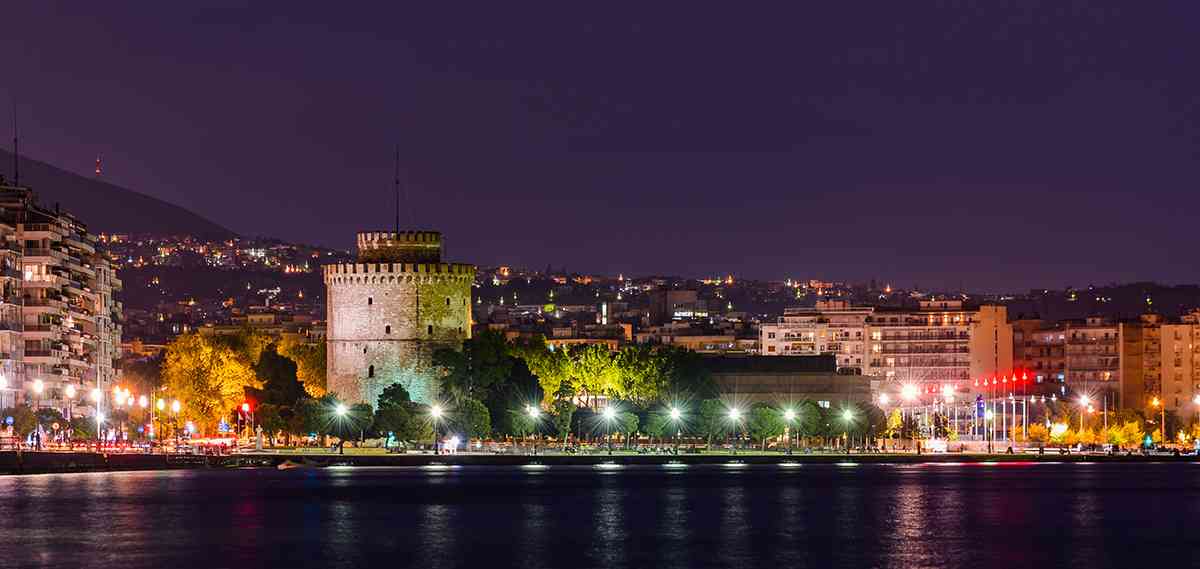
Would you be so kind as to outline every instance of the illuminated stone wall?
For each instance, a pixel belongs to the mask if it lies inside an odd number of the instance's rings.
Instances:
[[[429,403],[437,394],[437,379],[431,368],[432,352],[440,347],[461,348],[461,342],[470,336],[471,290],[476,270],[473,265],[433,262],[360,262],[328,265],[323,268],[327,292],[327,367],[328,389],[349,404],[365,402],[375,407],[382,389],[396,382],[402,383],[415,400]],[[422,247],[411,256],[390,247],[373,247],[366,256],[360,247],[360,258],[378,259],[380,251],[392,249],[383,259],[432,258],[426,239],[417,241]]]

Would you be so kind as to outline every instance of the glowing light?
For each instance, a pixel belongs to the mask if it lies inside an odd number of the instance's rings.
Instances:
[[[103,413],[99,412],[96,415],[96,420],[98,424],[103,422],[105,420],[105,416]]]
[[[344,404],[340,403],[336,405],[335,410],[336,415],[341,416],[345,416],[348,410]]]
[[[241,406],[241,409],[243,413],[248,413],[250,410],[250,406],[248,402],[244,402]]]
[[[853,420],[854,416],[854,412],[850,409],[846,409],[843,413],[843,418],[845,421],[849,421]]]
[[[430,409],[430,414],[432,418],[436,420],[441,418],[443,414],[443,409],[438,405],[433,405]]]
[[[65,394],[68,399],[73,399],[77,396],[76,388],[72,385],[69,384],[65,389]]]
[[[44,388],[44,384],[42,380],[39,379],[34,381],[32,385],[32,389],[34,393],[39,395],[43,392]]]
[[[902,386],[901,393],[902,398],[907,401],[911,401],[916,399],[918,395],[918,389],[915,385],[907,384]]]
[[[784,417],[786,421],[790,422],[794,420],[796,416],[795,411],[791,409],[787,409],[784,413]]]
[[[147,396],[143,395],[138,397],[138,403],[139,407],[143,408],[143,409],[147,407],[149,403]]]
[[[531,405],[527,407],[527,414],[533,419],[538,419],[540,415],[540,409],[535,406]]]
[[[157,400],[156,406],[159,411],[161,411],[165,409],[165,401],[161,398]]]
[[[603,419],[610,421],[616,418],[616,410],[611,406],[609,407],[605,407],[602,412]]]
[[[1080,406],[1085,407],[1089,405],[1090,403],[1090,399],[1087,395],[1083,395],[1079,398],[1079,402]]]
[[[950,385],[946,385],[942,387],[942,396],[950,400],[953,396],[954,392],[954,388]]]
[[[1051,437],[1057,438],[1063,436],[1067,432],[1068,428],[1067,424],[1063,423],[1055,423],[1051,425],[1050,433]]]
[[[177,413],[179,412],[181,408],[181,404],[179,400],[174,400],[171,404],[171,409],[173,413]]]
[[[729,417],[732,421],[736,421],[740,420],[741,416],[741,411],[736,408],[731,408],[728,413]]]
[[[994,418],[994,413],[991,409],[987,409],[985,412],[985,420],[988,421],[992,421]]]
[[[879,404],[885,406],[889,404],[890,398],[887,393],[881,393],[878,398]]]
[[[94,388],[91,392],[91,397],[92,401],[97,402],[101,401],[102,395],[102,391],[98,388]]]
[[[677,408],[671,406],[669,413],[670,418],[674,421],[678,421],[681,417],[681,411]],[[1200,396],[1197,397],[1200,398]]]
[[[1200,393],[1193,398],[1193,403],[1200,405]]]
[[[1158,397],[1157,396],[1152,399],[1151,405],[1155,407],[1157,407],[1160,405],[1160,401]]]

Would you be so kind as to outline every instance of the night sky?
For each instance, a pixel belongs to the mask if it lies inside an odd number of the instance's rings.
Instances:
[[[995,290],[1149,280],[1171,283],[1199,281],[1200,203],[1200,4],[1050,2],[1045,9],[960,7],[960,3],[876,2],[782,13],[720,6],[707,12],[685,3],[660,6],[568,3],[522,11],[459,7],[442,12],[416,11],[407,2],[382,12],[334,3],[282,3],[241,8],[176,3],[14,2],[5,5],[0,43],[0,102],[18,104],[24,154],[86,175],[102,153],[107,180],[187,207],[240,233],[348,248],[357,230],[392,226],[393,146],[400,144],[403,178],[410,194],[403,225],[442,230],[453,260],[610,273],[870,279],[910,286]]]

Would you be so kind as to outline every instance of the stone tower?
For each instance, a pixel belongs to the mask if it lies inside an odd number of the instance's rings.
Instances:
[[[327,290],[327,388],[348,404],[364,402],[376,407],[381,390],[394,383],[402,383],[415,401],[430,402],[437,394],[437,379],[431,368],[431,353],[441,347],[459,348],[471,333],[471,291],[476,271],[475,265],[441,262],[442,246],[440,233],[428,231],[386,232],[388,231],[358,232],[356,262],[324,265],[323,274]]]

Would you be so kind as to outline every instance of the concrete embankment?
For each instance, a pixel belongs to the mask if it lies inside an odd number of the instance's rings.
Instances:
[[[327,454],[274,452],[216,456],[72,453],[2,452],[0,456],[0,473],[17,474],[203,468],[274,467],[286,461],[313,467],[341,465],[367,467],[427,466],[435,465],[486,466],[517,466],[533,464],[548,466],[587,466],[600,464],[639,465],[662,465],[671,463],[693,465],[741,463],[749,465],[790,463],[809,464],[930,464],[985,463],[1124,462],[1190,462],[1198,460],[1196,456],[1144,455],[1095,455],[1047,453],[1043,455],[929,454],[759,454],[741,453],[734,455],[722,454],[640,455],[624,454],[554,455],[496,455],[474,454],[439,455],[427,454]]]

